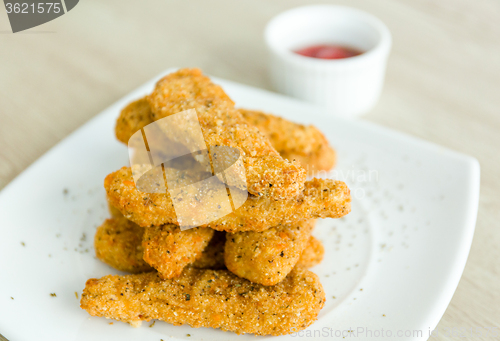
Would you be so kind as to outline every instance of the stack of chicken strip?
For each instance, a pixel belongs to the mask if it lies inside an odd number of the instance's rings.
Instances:
[[[188,324],[193,327],[211,327],[240,334],[251,333],[258,335],[283,335],[306,328],[314,322],[325,301],[325,294],[317,276],[306,269],[322,262],[324,250],[322,243],[311,235],[316,218],[340,218],[350,212],[350,191],[342,181],[314,178],[306,182],[307,173],[312,176],[314,171],[329,170],[335,164],[335,153],[322,133],[313,126],[303,126],[275,116],[256,111],[236,109],[233,102],[222,89],[197,69],[182,69],[161,79],[151,94],[130,104],[123,109],[117,121],[115,134],[119,141],[127,144],[132,135],[155,121],[189,109],[195,109],[207,147],[222,146],[237,148],[242,158],[249,196],[244,203],[229,214],[206,224],[182,231],[169,193],[145,193],[138,190],[130,167],[124,167],[108,175],[104,182],[111,215],[97,230],[95,237],[96,257],[114,268],[132,274],[87,280],[80,306],[94,316],[102,316],[136,325],[155,318],[176,325]],[[169,164],[165,171],[175,175],[181,168],[183,174],[199,167],[196,158],[183,158],[181,162]],[[174,133],[164,138],[184,149],[183,140]]]

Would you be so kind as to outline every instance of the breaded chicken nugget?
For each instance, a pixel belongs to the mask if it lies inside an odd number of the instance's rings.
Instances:
[[[143,228],[125,218],[113,205],[109,204],[109,209],[114,219],[108,219],[97,231],[95,238],[95,248],[98,258],[116,269],[133,273],[144,272],[153,270],[144,259],[145,246],[147,251],[146,256],[147,260],[159,271],[161,275],[167,278],[178,275],[186,265],[199,261],[199,266],[203,264],[215,264],[221,257],[223,265],[223,253],[224,233],[220,232],[217,238],[211,238],[215,231],[204,228],[198,228],[190,229],[183,235],[178,227],[170,224],[164,226]],[[206,245],[212,245],[218,247],[203,252]],[[217,256],[219,244],[222,251]],[[210,239],[215,240],[209,244]]]
[[[294,225],[273,227],[262,232],[256,232],[252,231],[227,234],[224,255],[226,267],[232,272],[238,276],[249,280],[252,282],[268,286],[277,284],[284,279],[297,263],[309,240],[315,221],[311,219]]]
[[[129,221],[118,211],[109,206],[113,211],[114,217],[111,224],[112,228],[105,226],[111,226],[107,222],[97,229],[95,240],[95,249],[97,257],[107,264],[119,270],[134,273],[145,272],[154,270],[143,259],[143,253],[142,240],[144,233],[144,229]],[[191,264],[194,268],[217,269],[223,269],[226,267],[224,261],[224,246],[226,241],[225,232],[215,231],[214,235],[198,259]],[[322,260],[324,251],[323,247],[320,241],[311,236],[308,243],[301,256],[297,264],[298,266],[311,267],[317,264]],[[96,240],[101,239],[104,234],[104,240],[112,240],[113,243]]]
[[[222,232],[216,231],[213,238],[203,252],[200,258],[192,264],[193,267],[203,269],[222,269],[226,268],[224,260],[224,249],[227,235],[232,235]],[[320,263],[323,258],[324,250],[322,243],[317,239],[315,237],[311,236],[296,265],[307,268],[314,266]]]
[[[168,224],[160,226],[151,226],[145,228],[142,244],[144,251],[144,260],[151,266],[157,270],[163,279],[167,279],[179,276],[183,269],[188,265],[194,262],[201,257],[203,250],[206,248],[214,234],[214,230],[204,227],[197,227],[182,231],[179,226],[172,224]]]
[[[173,141],[165,134],[156,129],[154,134],[148,134],[147,141],[149,145],[164,146],[164,148],[154,148],[150,149],[150,155],[141,152],[132,153],[131,164],[151,164],[150,156],[157,160],[170,160],[167,167],[181,169],[194,168],[196,164],[198,171],[202,166],[190,155],[190,151],[183,145]],[[115,132],[117,139],[124,143],[133,150],[141,149],[142,142],[140,143],[136,140],[129,140],[134,133],[152,123],[150,106],[146,98],[142,98],[131,103],[122,110],[115,126]],[[185,155],[182,157],[176,157],[179,155]]]
[[[132,222],[127,219],[115,208],[109,204],[109,209],[114,219],[108,219],[98,229],[95,236],[95,250],[99,259],[109,265],[119,270],[134,273],[145,272],[154,270],[143,260],[144,250],[142,243],[145,229]],[[208,244],[201,254],[199,258],[192,263],[193,267],[198,268],[221,269],[225,268],[224,257],[225,232],[214,231],[213,236]],[[183,241],[191,241],[190,237],[182,240],[177,238],[175,250],[184,249],[183,245],[178,245]],[[172,263],[170,268],[178,267],[172,258],[164,260]],[[205,230],[200,231],[195,229],[196,233],[200,233],[200,238],[205,239]],[[138,263],[143,264],[143,267],[137,267]],[[168,264],[162,265],[169,268]],[[188,247],[192,247],[191,243]]]
[[[307,169],[309,174],[313,176],[316,171],[331,169],[335,165],[336,155],[334,149],[329,145],[324,135],[315,126],[306,126],[292,122],[280,117],[254,110],[240,109],[238,110],[249,123],[254,126],[269,139],[270,143],[280,154],[284,158],[291,160],[299,160],[302,166]],[[123,143],[127,144],[133,133],[153,122],[151,115],[151,111],[146,96],[130,104],[122,110],[120,116],[117,121],[115,129],[117,139]],[[174,141],[169,141],[168,146],[175,145]]]
[[[284,158],[291,160],[299,160],[302,166],[307,170],[310,175],[314,175],[318,171],[323,170],[328,171],[334,166],[336,159],[336,155],[335,151],[329,144],[325,136],[315,127],[311,125],[307,126],[289,121],[277,116],[253,110],[239,109],[239,111],[248,122],[257,127],[270,140],[272,145],[280,154]]]
[[[169,75],[158,81],[154,90],[148,99],[152,112],[153,121],[191,109],[195,109],[200,123],[204,139],[209,149],[215,146],[225,146],[239,149],[243,161],[248,192],[254,195],[262,196],[277,200],[282,200],[296,197],[303,188],[306,177],[306,172],[299,163],[283,159],[270,143],[268,139],[253,126],[249,125],[239,112],[234,108],[234,104],[221,87],[212,83],[209,78],[203,75],[199,69],[182,69]],[[190,144],[186,139],[186,135],[194,135],[197,127],[188,125],[182,130],[171,129],[169,136],[173,141]],[[239,178],[244,179],[241,173]]]
[[[314,322],[325,301],[325,294],[318,277],[311,272],[300,268],[294,269],[285,280],[274,286],[262,286],[240,278],[226,270],[210,270],[187,267],[179,277],[163,281],[156,273],[149,273],[121,276],[106,276],[100,279],[89,279],[83,292],[80,306],[93,316],[101,316],[130,323],[136,327],[142,321],[157,319],[176,325],[188,324],[193,327],[206,327],[219,328],[224,331],[232,331],[238,334],[251,333],[258,335],[283,335],[306,328]]]
[[[301,255],[297,264],[298,265],[308,268],[318,265],[323,260],[324,254],[324,247],[321,241],[317,239],[313,236],[311,236],[304,250]]]
[[[108,219],[97,229],[94,240],[94,246],[97,258],[116,269],[132,273],[139,273],[153,270],[143,259],[144,250],[141,244],[144,232],[144,228],[124,218]]]
[[[306,219],[317,218],[339,218],[349,213],[351,205],[350,191],[344,182],[327,179],[313,179],[305,183],[305,190],[297,197],[290,200],[278,201],[261,198],[249,197],[243,205],[231,213],[205,225],[216,230],[230,232],[253,231],[263,231],[271,227],[281,225],[291,225]],[[121,169],[108,175],[104,182],[108,200],[114,206],[127,218],[144,227],[153,225],[157,226],[168,223],[178,224],[172,200],[167,193],[150,193],[146,196],[134,186],[130,168],[124,167]]]

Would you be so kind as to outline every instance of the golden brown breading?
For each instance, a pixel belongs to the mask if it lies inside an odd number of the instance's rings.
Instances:
[[[210,270],[187,267],[179,277],[163,281],[156,273],[149,273],[121,276],[106,276],[100,279],[89,279],[83,292],[80,306],[93,316],[101,316],[130,323],[136,327],[142,321],[157,319],[176,325],[188,324],[193,327],[206,327],[219,328],[224,331],[232,331],[238,334],[251,333],[258,335],[283,335],[306,328],[314,322],[325,301],[325,294],[318,277],[311,272],[300,268],[294,269],[285,280],[274,286],[262,286],[240,278],[226,270]]]
[[[215,232],[209,244],[202,253],[200,258],[195,261],[192,265],[193,267],[201,269],[225,269],[224,258],[224,247],[226,239],[226,232],[215,231]]]
[[[284,158],[291,160],[299,160],[302,166],[307,169],[309,175],[313,175],[318,171],[331,169],[335,165],[336,155],[334,149],[329,145],[324,135],[314,126],[306,126],[292,122],[280,117],[254,110],[240,109],[238,110],[249,123],[254,126],[269,139],[270,143],[280,154]],[[123,109],[117,121],[115,129],[117,139],[123,143],[127,144],[133,133],[153,122],[151,115],[151,111],[146,97],[131,103]],[[176,144],[172,141],[168,141],[169,146]]]
[[[140,179],[136,188],[141,195],[143,200],[143,205],[156,205],[151,201],[160,193],[170,200],[169,212],[174,215],[171,222],[182,227],[181,229],[200,226],[224,216],[232,211],[232,207],[230,203],[226,186],[218,177],[212,177],[210,173],[206,173],[190,170],[180,170],[172,168],[164,168],[165,177],[170,179],[168,182],[168,194],[166,188],[157,188],[162,185],[163,176],[161,168],[154,168],[159,170],[161,173],[145,173]],[[238,207],[247,200],[248,193],[245,191],[239,191],[233,188],[230,193],[234,203],[235,193],[239,202]],[[148,189],[146,192],[144,188]]]
[[[108,243],[100,242],[95,242],[95,249],[99,259],[111,266],[119,270],[134,273],[145,272],[154,270],[143,259],[143,252],[142,241],[144,229],[124,218],[122,214],[110,205],[110,210],[113,210],[113,223],[115,228],[111,229],[102,227],[98,228],[96,235],[96,241],[98,234],[106,233],[106,238],[113,241],[111,247]],[[191,264],[194,268],[215,269],[223,269],[226,267],[224,261],[224,246],[226,241],[225,232],[215,231],[214,235],[198,259]],[[320,241],[311,236],[307,245],[297,263],[298,266],[311,267],[320,263],[323,257],[324,250]],[[145,267],[138,267],[137,264],[141,264]]]
[[[128,145],[130,139],[134,133],[152,123],[150,107],[146,97],[144,97],[129,104],[122,110],[117,120],[115,127],[115,134],[118,140]],[[181,144],[173,141],[159,131],[155,131],[155,133],[151,134],[147,137],[149,145],[158,145],[169,146],[165,148],[151,150],[152,153],[157,153],[156,158],[166,160],[179,155],[189,154],[189,150]],[[134,154],[133,163],[149,163],[149,157],[142,153]],[[133,144],[128,146],[134,148],[138,147]],[[184,157],[184,162],[190,158]]]
[[[143,259],[143,248],[141,244],[144,232],[144,228],[124,218],[107,219],[97,230],[94,239],[94,246],[97,258],[116,269],[132,273],[139,273],[153,270]]]
[[[144,232],[143,228],[125,218],[118,210],[109,204],[109,209],[114,219],[109,219],[97,230],[96,235],[95,249],[99,259],[116,269],[133,273],[145,272],[154,270],[143,259],[144,250],[142,244]],[[225,232],[214,231],[213,236],[208,244],[199,257],[191,265],[196,268],[221,269],[225,268],[224,257]],[[105,238],[114,242],[112,244],[101,242],[97,242],[98,235],[103,235],[105,232]],[[145,265],[140,271],[135,271],[137,261]],[[200,238],[205,238],[205,231],[196,230],[201,235]],[[113,228],[107,228],[104,226],[109,226],[108,220],[112,221]],[[126,257],[122,255],[132,255],[132,257]],[[172,263],[171,267],[179,267]],[[182,241],[190,241],[190,239],[183,239]],[[182,242],[177,238],[176,243]],[[176,245],[176,249],[179,249],[180,245]],[[140,249],[140,253],[135,251]],[[167,260],[172,262],[172,259]]]
[[[216,230],[230,232],[253,231],[263,231],[273,226],[294,224],[305,219],[318,218],[339,218],[349,213],[351,205],[350,191],[344,182],[327,179],[313,179],[306,183],[304,191],[298,197],[291,200],[281,201],[250,197],[242,206],[231,213],[205,225]],[[153,225],[157,226],[168,223],[178,224],[172,201],[169,195],[164,193],[151,193],[146,196],[134,186],[130,168],[124,167],[123,168],[107,176],[104,183],[108,199],[125,217],[144,227]]]
[[[144,250],[144,260],[150,265],[157,270],[162,278],[167,279],[179,276],[183,269],[188,265],[200,258],[203,251],[207,246],[215,232],[211,229],[203,227],[197,227],[182,231],[179,226],[171,224],[165,224],[167,225],[146,227],[142,243]]]
[[[203,269],[225,269],[224,254],[224,249],[227,233],[216,231],[213,238],[203,252],[200,258],[192,264],[193,267]],[[321,241],[312,236],[311,236],[297,263],[297,266],[306,267],[304,268],[312,267],[318,264],[322,261],[324,253],[324,249]]]
[[[256,232],[252,231],[227,234],[224,255],[226,267],[232,272],[238,276],[249,280],[252,282],[268,286],[275,285],[284,279],[297,263],[308,242],[315,220],[310,219],[298,224],[287,226],[283,225],[271,228],[262,232]]]
[[[147,248],[147,260],[158,269],[163,276],[170,277],[178,275],[187,264],[193,263],[197,268],[220,262],[224,268],[223,255],[224,233],[220,232],[217,238],[211,238],[215,231],[204,228],[196,228],[188,230],[183,235],[177,226],[167,225],[160,227],[147,228],[147,232],[145,236],[145,229],[125,218],[113,205],[109,204],[109,209],[114,219],[109,219],[98,229],[95,239],[95,248],[98,258],[109,265],[119,270],[135,273],[144,272],[153,270],[144,259],[144,242]],[[202,250],[208,245],[217,247],[206,251]],[[215,240],[209,244],[210,239]],[[222,249],[219,253],[217,248]]]
[[[138,130],[143,128],[152,122],[151,117],[151,112],[149,104],[146,99],[147,98],[143,98],[133,102],[129,104],[122,110],[118,119],[117,120],[115,128],[115,134],[118,140],[124,143],[124,144],[128,144],[130,137]]]
[[[321,241],[317,239],[313,236],[311,236],[306,246],[299,259],[297,264],[304,267],[309,268],[318,265],[323,260],[324,254],[324,247]]]
[[[306,177],[306,172],[298,162],[293,162],[283,159],[272,146],[267,138],[259,132],[257,128],[248,124],[239,112],[234,108],[234,104],[224,92],[221,87],[212,83],[209,78],[203,75],[199,69],[182,69],[169,75],[158,81],[154,90],[148,98],[154,121],[191,109],[195,109],[202,129],[203,136],[208,148],[215,146],[226,146],[238,149],[243,160],[248,191],[252,194],[262,196],[276,200],[290,199],[296,197],[303,188]],[[190,143],[186,138],[186,133],[193,136],[197,127],[188,124],[181,129],[172,129],[168,135],[172,140],[186,144]],[[242,174],[236,174],[239,178],[244,179]]]
[[[258,128],[270,141],[273,146],[280,154],[284,158],[291,160],[299,160],[302,166],[307,170],[309,174],[314,176],[316,171],[329,170],[334,166],[336,159],[336,155],[335,151],[329,144],[325,136],[315,127],[311,125],[307,126],[289,121],[277,116],[253,110],[239,109],[239,111],[248,122]]]

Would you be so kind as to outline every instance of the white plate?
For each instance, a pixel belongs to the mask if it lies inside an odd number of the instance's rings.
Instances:
[[[376,125],[361,121],[347,121],[325,116],[320,109],[292,99],[227,81],[215,79],[241,107],[262,109],[298,122],[315,124],[324,132],[338,152],[338,166],[330,176],[347,181],[354,199],[352,213],[339,220],[326,219],[320,222],[314,232],[324,243],[326,250],[324,262],[313,269],[320,276],[327,295],[327,302],[317,322],[299,335],[283,336],[280,340],[298,336],[333,339],[351,329],[357,340],[389,338],[388,333],[400,340],[425,340],[437,324],[449,303],[461,276],[468,254],[475,226],[479,191],[479,165],[475,159]],[[149,322],[136,329],[123,323],[92,317],[80,308],[75,292],[80,295],[87,279],[118,272],[96,260],[92,246],[95,229],[107,215],[103,185],[104,176],[128,163],[126,148],[115,140],[113,127],[120,109],[129,102],[149,92],[157,77],[108,108],[56,146],[19,176],[0,193],[0,333],[11,340],[169,340],[173,339],[204,340],[257,340],[251,335],[240,336],[206,328],[174,327],[163,322],[148,328]]]

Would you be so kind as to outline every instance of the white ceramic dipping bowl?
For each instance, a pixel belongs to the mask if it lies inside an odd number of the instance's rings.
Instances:
[[[271,54],[270,68],[271,78],[276,90],[284,94],[325,106],[329,113],[340,116],[353,117],[361,115],[373,108],[379,97],[383,86],[386,64],[391,46],[391,36],[387,27],[377,18],[365,12],[349,7],[330,5],[313,5],[291,9],[282,13],[272,19],[268,24],[265,31],[265,39]],[[330,44],[343,45],[363,51],[360,55],[342,59],[321,59],[303,56],[293,52],[299,49],[321,44]]]

